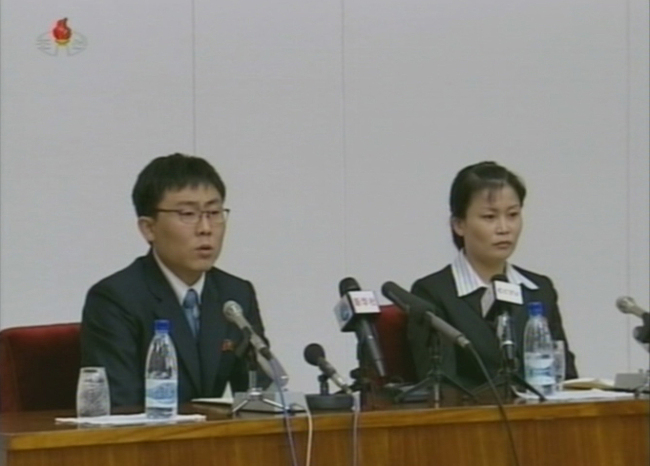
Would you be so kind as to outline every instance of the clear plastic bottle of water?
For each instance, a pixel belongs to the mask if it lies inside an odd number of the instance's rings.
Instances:
[[[527,382],[545,396],[552,395],[555,389],[554,359],[553,340],[546,320],[543,314],[543,305],[539,302],[530,302],[528,306],[529,318],[524,331],[524,360],[525,378]]]
[[[145,369],[145,413],[148,418],[167,418],[176,416],[178,408],[178,383],[177,360],[175,349],[172,341],[169,335],[170,325],[168,320],[155,320],[155,333],[148,350]]]

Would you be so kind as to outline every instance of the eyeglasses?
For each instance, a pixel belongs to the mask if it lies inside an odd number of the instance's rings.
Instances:
[[[222,209],[214,209],[206,210],[190,209],[184,208],[186,209],[155,209],[156,212],[176,213],[180,221],[185,224],[195,225],[205,216],[210,224],[217,225],[225,224],[231,209],[226,208]]]

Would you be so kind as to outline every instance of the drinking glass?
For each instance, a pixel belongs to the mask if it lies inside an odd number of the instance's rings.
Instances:
[[[89,417],[108,416],[110,413],[110,399],[108,382],[104,367],[82,367],[80,371],[78,382],[76,402],[77,418]]]
[[[563,383],[565,379],[566,371],[566,365],[565,342],[562,340],[555,340],[553,343],[555,381],[556,385],[555,387],[555,391],[561,391],[563,387]]]

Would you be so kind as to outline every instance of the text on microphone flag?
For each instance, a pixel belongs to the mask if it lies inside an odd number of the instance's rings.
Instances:
[[[373,291],[354,291],[349,293],[350,298],[355,310],[357,314],[371,314],[380,312],[377,299]]]
[[[523,298],[520,285],[507,282],[495,281],[494,284],[495,295],[497,300],[502,301],[508,302],[514,304],[523,304]]]

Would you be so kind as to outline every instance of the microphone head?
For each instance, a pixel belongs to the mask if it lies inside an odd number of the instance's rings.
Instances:
[[[633,314],[632,308],[636,306],[636,303],[633,298],[626,296],[621,296],[616,301],[616,307],[623,313]]]
[[[410,293],[392,281],[387,281],[382,286],[381,290],[383,295],[397,306],[403,311],[420,322],[425,322],[427,311],[435,312],[435,308],[432,304],[417,296]]]
[[[339,292],[340,296],[343,296],[349,292],[354,291],[360,291],[361,289],[356,279],[351,277],[347,277],[340,281],[339,286]]]
[[[399,288],[399,286],[393,282],[391,281],[387,281],[382,285],[381,290],[382,294],[388,299],[392,299],[388,296],[392,295],[393,291],[396,287]]]
[[[223,309],[223,313],[227,320],[235,324],[236,319],[243,316],[243,311],[240,305],[236,301],[230,300],[225,303]]]
[[[323,347],[319,344],[315,343],[311,343],[305,347],[304,352],[304,357],[307,363],[312,364],[310,365],[318,366],[318,362],[321,358],[325,359],[325,353]]]
[[[393,281],[387,281],[382,285],[381,290],[384,297],[385,297],[403,310],[403,311],[408,313],[411,307],[411,303],[407,302],[406,296],[411,295],[407,291]]]

